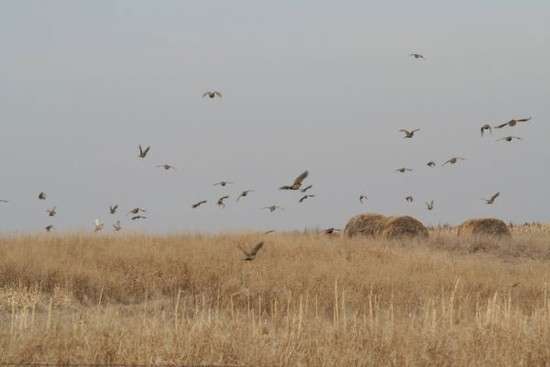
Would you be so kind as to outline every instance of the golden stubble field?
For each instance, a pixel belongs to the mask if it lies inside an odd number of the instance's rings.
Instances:
[[[99,235],[93,234],[0,235],[0,362],[195,364],[262,366],[414,366],[431,365],[474,366],[537,366],[550,364],[550,233],[544,228],[515,230],[513,240],[462,239],[451,230],[431,231],[429,240],[395,242],[370,239],[350,239],[314,233],[288,233],[264,235],[253,233],[206,235],[187,234],[164,236],[136,234]],[[261,239],[266,243],[254,262],[243,262],[237,245],[252,245]]]

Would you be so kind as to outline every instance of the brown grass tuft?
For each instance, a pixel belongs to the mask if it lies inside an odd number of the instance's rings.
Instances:
[[[427,228],[418,220],[412,217],[408,216],[401,216],[397,217],[388,217],[384,225],[384,228],[382,232],[382,236],[387,239],[416,238],[427,238],[429,235]]]
[[[466,221],[458,227],[458,236],[470,236],[493,237],[511,237],[511,233],[506,223],[499,219],[493,218],[483,218],[479,219],[471,219]]]
[[[382,233],[387,217],[383,215],[379,214],[373,214],[368,213],[355,216],[349,220],[345,227],[344,232],[345,237],[352,237],[360,235],[364,236],[375,237],[379,236]]]

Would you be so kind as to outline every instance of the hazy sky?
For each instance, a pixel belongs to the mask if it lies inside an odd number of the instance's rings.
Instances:
[[[158,231],[247,229],[302,229],[306,227],[343,226],[349,217],[363,211],[413,215],[428,223],[458,223],[469,217],[492,216],[515,221],[550,221],[550,124],[550,2],[541,0],[389,1],[196,1],[192,0],[60,1],[3,1],[0,6],[0,112],[1,140],[0,198],[12,201],[0,206],[0,231],[39,230],[50,223],[62,229],[91,229],[94,218],[102,218],[108,226],[119,217],[127,228]],[[276,190],[307,168],[316,198],[298,204],[299,193]],[[531,115],[533,120],[518,127],[502,129],[482,139],[478,127]],[[150,220],[127,224],[124,213],[137,205],[149,209]],[[453,167],[426,168],[429,159],[440,164],[455,154],[468,159]],[[150,155],[143,161],[137,159],[137,144],[152,145]],[[200,98],[206,89],[220,89],[225,97],[214,100]],[[403,139],[399,128],[422,128],[412,141]],[[225,210],[216,207],[215,200],[224,193],[232,195]],[[506,143],[494,141],[507,134],[525,138],[522,142]],[[165,172],[153,166],[165,162],[178,166],[179,172]],[[122,214],[112,217],[106,210],[109,204],[120,203]],[[257,190],[236,205],[236,193],[249,188]],[[501,191],[494,206],[488,206],[479,199]],[[258,209],[269,204],[280,204],[285,211],[272,213]],[[236,183],[224,189],[211,185],[225,178]],[[203,198],[210,201],[207,205],[192,211],[190,204]],[[425,61],[417,61],[407,56],[415,50],[427,56]],[[44,209],[56,205],[59,215],[50,219]],[[393,170],[403,166],[414,168],[414,173],[400,174]],[[47,202],[36,200],[40,190],[49,193]],[[428,212],[423,202],[434,199],[435,210]],[[358,202],[361,192],[370,195],[366,206]],[[412,206],[403,200],[410,193],[417,199]]]

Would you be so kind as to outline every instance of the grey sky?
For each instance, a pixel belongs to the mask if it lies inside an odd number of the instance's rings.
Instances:
[[[550,4],[546,1],[356,1],[144,1],[19,1],[0,3],[0,109],[1,143],[0,198],[13,201],[0,207],[0,231],[37,230],[52,222],[59,229],[92,229],[92,221],[99,216],[109,225],[116,219],[107,213],[108,204],[119,203],[124,212],[135,206],[148,207],[151,219],[125,228],[161,231],[289,228],[342,226],[350,216],[363,211],[410,214],[428,223],[455,223],[474,216],[495,216],[514,221],[550,221],[548,190],[550,179],[549,118],[550,76]],[[298,194],[276,190],[307,168],[316,198],[297,204]],[[478,134],[481,123],[495,124],[531,114],[534,120],[524,125],[499,131],[482,140]],[[426,161],[442,162],[455,154],[468,159],[454,167],[426,168]],[[225,95],[221,101],[200,98],[206,89],[220,89]],[[422,128],[412,141],[403,140],[398,128]],[[137,144],[152,145],[151,153],[144,162],[137,159]],[[233,202],[238,191],[249,188],[257,190],[236,206]],[[165,172],[152,166],[166,161],[180,167],[178,172]],[[232,195],[225,210],[215,207],[216,198],[225,193]],[[519,135],[526,140],[508,144],[494,141],[505,135]],[[500,190],[495,206],[487,206],[479,199]],[[258,208],[276,203],[287,209],[271,214]],[[211,185],[224,178],[236,183],[224,190]],[[414,50],[425,54],[427,61],[415,61],[407,55]],[[201,199],[210,200],[206,206],[191,211],[190,204]],[[48,219],[45,209],[56,204],[59,215]],[[393,172],[404,165],[416,171],[403,175]],[[434,199],[436,209],[428,213],[423,202]],[[41,190],[50,194],[46,203],[35,199]],[[358,194],[368,193],[368,205],[359,205]],[[415,205],[409,205],[402,199],[408,194],[415,195]]]

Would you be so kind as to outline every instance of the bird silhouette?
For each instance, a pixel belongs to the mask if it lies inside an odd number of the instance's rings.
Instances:
[[[241,192],[239,196],[237,197],[236,201],[239,201],[241,198],[246,197],[247,197],[249,193],[255,191],[248,189],[250,190],[245,190]]]
[[[94,231],[97,232],[101,231],[103,229],[104,225],[105,224],[101,222],[100,219],[95,219],[94,224]]]
[[[402,173],[414,171],[412,169],[403,167],[404,168],[399,168],[394,171],[396,171]]]
[[[47,225],[45,228],[46,231],[49,232],[53,229],[54,229],[54,226],[50,224],[51,225]]]
[[[214,184],[214,186],[218,186],[218,185],[222,187],[224,187],[230,184],[233,184],[233,182],[229,181],[224,181],[226,180],[222,181],[221,181]]]
[[[299,190],[303,182],[308,176],[308,171],[306,170],[301,174],[297,177],[295,178],[294,182],[290,185],[281,186],[279,189],[282,190]]]
[[[113,215],[117,212],[119,206],[117,205],[119,204],[114,204],[116,205],[111,205],[109,206],[109,210],[110,214],[114,214]]]
[[[56,213],[56,208],[54,205],[54,207],[50,209],[46,209],[46,211],[50,217],[51,217],[55,216],[57,212]]]
[[[139,215],[132,216],[130,219],[133,221],[137,220],[146,219],[147,219],[147,217],[143,215],[139,214]]]
[[[313,187],[313,185],[309,184],[311,185],[308,185],[300,190],[302,193],[306,193],[307,191]]]
[[[214,91],[207,91],[202,95],[203,99],[205,97],[210,97],[208,98],[212,99],[216,97],[222,98],[222,96],[221,92],[213,90]]]
[[[122,228],[120,220],[117,220],[112,226],[114,231],[117,232],[121,230]]]
[[[487,203],[486,204],[490,205],[494,203],[497,197],[498,198],[500,196],[500,192],[496,192],[496,193],[492,195],[489,199],[483,199],[485,198],[480,199],[483,200]]]
[[[262,234],[267,235],[275,232],[275,230],[269,230],[267,231],[266,231]]]
[[[251,261],[255,259],[257,254],[259,250],[263,247],[264,243],[262,240],[261,242],[257,243],[251,250],[247,250],[238,245],[238,248],[243,252],[245,256],[245,257],[241,259],[244,261]]]
[[[363,204],[365,200],[366,201],[368,199],[366,194],[362,194],[359,196],[359,200],[361,204]]]
[[[425,58],[422,54],[416,53],[412,53],[408,56],[410,56],[416,59],[425,59]]]
[[[514,139],[519,140],[524,140],[520,137],[514,136],[508,136],[498,139],[497,140],[497,141],[501,141],[512,142]]]
[[[449,159],[444,163],[442,164],[444,165],[449,164],[453,165],[457,163],[460,160],[465,160],[465,158],[459,157],[453,157]]]
[[[325,234],[330,235],[340,231],[340,229],[332,227],[326,229],[322,232]]]
[[[226,204],[225,206],[224,200],[230,197],[228,196],[230,195],[225,195],[221,197],[220,197],[217,202],[217,205],[222,208],[225,208]]]
[[[420,131],[420,129],[409,130],[405,129],[400,129],[399,131],[404,133],[405,134],[403,138],[413,138],[415,132]]]
[[[505,123],[495,126],[495,128],[499,128],[497,129],[503,128],[507,126],[512,127],[516,126],[519,122],[525,122],[530,121],[532,117],[529,117],[527,118],[513,119]]]
[[[145,214],[146,210],[142,208],[137,207],[129,211],[127,215],[130,214],[139,214],[140,212]]]
[[[426,165],[431,168],[432,168],[436,166],[436,163],[433,161],[429,161]]]
[[[176,167],[174,165],[166,164],[158,164],[160,165],[156,165],[156,167],[161,168],[162,168],[167,171],[170,170],[176,170]]]
[[[149,145],[144,151],[141,145],[139,145],[138,148],[139,148],[139,152],[138,157],[142,159],[144,159],[147,155],[150,150],[151,147]]]
[[[270,211],[271,212],[273,212],[278,209],[283,210],[285,209],[277,205],[270,205],[272,206],[267,206],[260,209],[266,209]]]
[[[432,200],[429,202],[427,202],[425,203],[428,210],[430,210],[430,211],[434,209],[434,201]]]
[[[412,203],[414,200],[413,196],[409,196],[411,195],[407,196],[406,195],[405,199],[408,203]]]
[[[307,194],[303,196],[299,199],[300,204],[301,203],[306,200],[306,199],[315,197],[315,195],[313,194]]]
[[[202,200],[192,205],[193,210],[194,209],[197,208],[202,205],[208,202],[206,201],[208,200]]]
[[[490,125],[489,124],[485,124],[481,126],[480,131],[482,138],[483,136],[485,131],[490,131],[488,132],[492,133],[492,129]]]
[[[46,194],[45,192],[40,192],[38,196],[38,199],[41,200],[46,200],[47,195]]]

